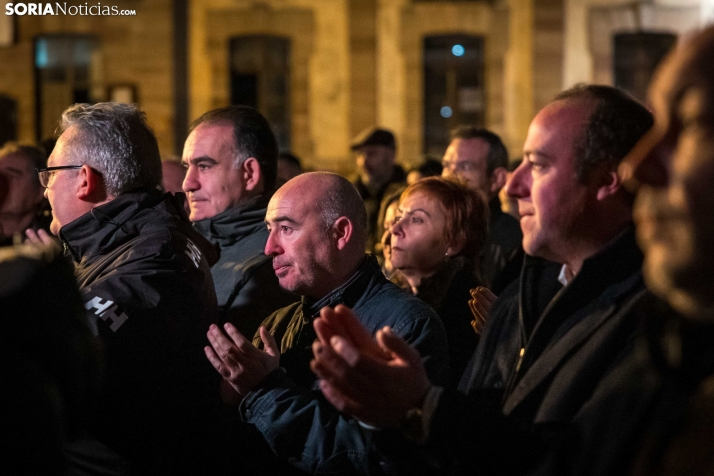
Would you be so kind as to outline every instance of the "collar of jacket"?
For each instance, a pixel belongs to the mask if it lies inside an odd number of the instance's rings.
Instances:
[[[523,367],[527,368],[531,360],[537,357],[543,349],[553,338],[552,334],[563,322],[594,301],[614,299],[628,287],[613,286],[617,283],[623,283],[635,276],[640,280],[643,255],[636,243],[634,227],[631,223],[625,230],[607,244],[597,253],[584,261],[580,272],[564,287],[557,282],[557,273],[560,265],[538,258],[526,255],[520,285],[520,318],[522,341],[527,348]],[[527,306],[536,302],[545,303],[543,307]],[[551,289],[543,296],[537,296],[544,289]]]
[[[186,231],[193,234],[192,238],[205,254],[211,249],[209,244],[199,235],[192,231],[186,218],[182,203],[170,193],[163,193],[154,189],[137,189],[121,195],[107,203],[97,207],[61,228],[59,237],[66,249],[77,263],[117,247],[139,235],[145,228],[157,224],[157,218],[164,217],[163,224],[172,223],[177,226],[185,225]],[[211,250],[207,258],[215,262],[215,253]]]
[[[229,247],[244,237],[265,229],[265,218],[269,196],[261,195],[248,200],[238,206],[230,208],[212,217],[194,223],[195,229],[212,243],[222,247]]]
[[[322,298],[316,301],[303,296],[302,301],[302,308],[307,311],[306,315],[312,317],[316,317],[324,306],[334,307],[339,304],[343,304],[350,308],[354,308],[356,303],[363,297],[369,285],[375,277],[382,274],[376,257],[370,254],[365,257],[355,273],[343,284]]]

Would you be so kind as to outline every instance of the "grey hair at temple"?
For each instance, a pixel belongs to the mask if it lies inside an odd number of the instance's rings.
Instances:
[[[160,188],[162,176],[161,161],[156,137],[147,123],[144,112],[134,105],[106,102],[95,104],[75,104],[63,112],[60,127],[63,133],[72,128],[76,134],[68,145],[70,150],[69,164],[86,164],[102,175],[107,192],[110,196],[117,196],[137,188]]]

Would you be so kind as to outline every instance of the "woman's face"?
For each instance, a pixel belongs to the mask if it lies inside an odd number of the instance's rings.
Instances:
[[[393,267],[403,272],[407,277],[414,276],[426,277],[434,273],[436,269],[445,259],[445,255],[450,249],[446,239],[446,224],[444,209],[438,201],[421,192],[414,192],[406,197],[400,202],[397,213],[397,220],[391,229],[391,259]]]

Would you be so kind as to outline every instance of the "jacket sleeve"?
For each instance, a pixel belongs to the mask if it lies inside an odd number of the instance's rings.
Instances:
[[[106,438],[115,441],[115,446],[130,455],[132,460],[141,459],[151,460],[153,453],[162,457],[169,453],[175,456],[174,448],[180,435],[201,431],[218,404],[217,393],[218,380],[204,356],[205,334],[210,317],[215,318],[215,298],[210,281],[210,272],[204,260],[193,260],[179,244],[172,246],[166,241],[149,240],[137,242],[82,290],[87,316],[100,343],[105,363],[104,385],[97,425],[101,430],[112,429]],[[163,435],[165,441],[161,441],[156,435]]]
[[[342,474],[368,474],[372,473],[370,453],[373,432],[363,429],[356,420],[339,413],[322,395],[314,381],[313,388],[306,388],[297,384],[282,369],[274,372],[261,383],[260,387],[249,394],[240,406],[241,415],[244,420],[255,425],[276,454],[302,470],[317,474],[338,471]],[[443,326],[436,315],[429,311],[408,319],[398,320],[393,327],[395,332],[417,348],[424,357],[424,363],[430,378],[440,382],[448,377],[448,350]]]
[[[368,463],[368,450],[370,446],[370,434],[362,429],[356,421],[341,414],[331,406],[317,389],[311,390],[298,385],[280,368],[269,375],[255,391],[251,392],[241,404],[240,409],[242,418],[249,423],[254,424],[263,435],[273,451],[280,457],[288,461],[299,469],[315,474],[331,473],[339,469],[342,474],[369,474]]]

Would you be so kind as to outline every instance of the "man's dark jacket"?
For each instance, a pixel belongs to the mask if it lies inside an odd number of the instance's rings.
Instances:
[[[240,206],[228,209],[214,217],[199,221],[194,224],[196,230],[213,244],[218,253],[218,261],[212,266],[211,271],[215,287],[221,321],[233,323],[242,334],[250,338],[255,334],[262,321],[273,312],[298,300],[298,297],[282,290],[272,267],[272,257],[264,255],[264,248],[269,234],[264,221],[269,197],[260,196],[250,200]]]
[[[216,320],[216,303],[209,263],[212,248],[190,225],[181,204],[171,195],[152,190],[126,193],[67,224],[59,231],[66,253],[71,256],[91,329],[98,338],[104,366],[101,392],[92,437],[99,442],[76,445],[69,453],[75,467],[113,474],[173,474],[186,474],[210,464],[208,454],[212,432],[210,425],[218,404],[216,375],[204,356],[205,334],[209,325]],[[112,453],[131,465],[126,468]]]
[[[552,452],[546,464],[531,474],[545,475],[549,474],[594,476],[655,475],[714,475],[714,399],[711,394],[714,383],[714,324],[709,320],[697,320],[679,315],[662,302],[649,295],[638,307],[636,313],[643,330],[635,347],[626,360],[611,373],[591,401],[576,418],[569,432],[564,434],[556,451]]]
[[[436,464],[428,469],[438,474],[513,474],[523,470],[537,455],[540,439],[533,436],[536,426],[538,431],[569,422],[588,401],[609,371],[619,363],[631,347],[636,333],[636,320],[630,309],[645,294],[641,274],[642,255],[636,245],[633,230],[629,229],[600,252],[585,261],[579,273],[564,288],[557,280],[562,265],[527,256],[520,281],[509,286],[495,304],[473,359],[463,376],[459,391],[445,389],[434,414],[428,441],[420,450],[432,456]],[[429,472],[424,464],[417,472]]]
[[[369,255],[355,274],[344,284],[316,302],[306,299],[278,311],[267,319],[264,323],[281,347],[281,365],[286,371],[276,370],[245,398],[240,408],[243,419],[256,426],[276,454],[302,470],[312,473],[347,474],[367,474],[369,470],[368,453],[371,435],[354,420],[338,412],[320,393],[316,376],[310,371],[309,364],[312,357],[311,346],[316,337],[312,324],[322,307],[343,304],[351,308],[365,327],[373,334],[384,326],[389,326],[400,336],[417,349],[424,358],[428,376],[434,381],[445,383],[448,378],[448,352],[446,335],[442,323],[432,309],[420,300],[402,291],[384,277],[375,258]]]

